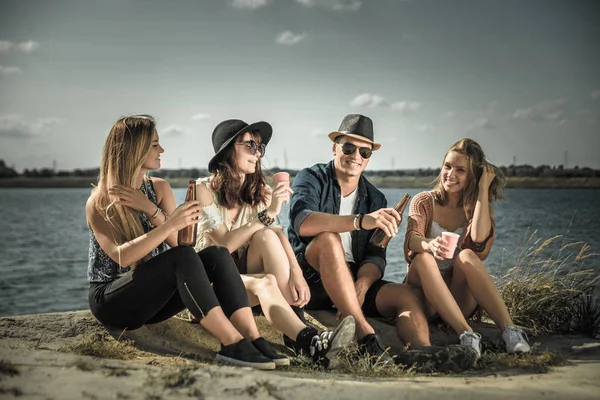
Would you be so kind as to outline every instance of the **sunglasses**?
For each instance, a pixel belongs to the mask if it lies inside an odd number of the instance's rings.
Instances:
[[[347,142],[342,145],[338,143],[337,143],[341,148],[344,155],[350,155],[352,154],[358,149],[360,155],[363,159],[367,159],[371,157],[372,153],[372,149],[367,147],[359,147],[351,143]]]
[[[258,145],[256,141],[252,140],[247,141],[239,143],[235,143],[238,145],[243,145],[247,147],[252,155],[255,155],[257,151],[260,151],[260,158],[264,157],[266,149],[266,146],[263,144]]]

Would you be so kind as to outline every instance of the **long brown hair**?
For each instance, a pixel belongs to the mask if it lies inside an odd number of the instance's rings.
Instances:
[[[122,185],[137,189],[137,181],[144,162],[151,150],[152,138],[155,131],[155,121],[153,117],[146,115],[138,115],[134,116],[121,118],[115,122],[108,135],[103,148],[101,166],[97,185],[92,191],[93,203],[96,210],[108,223],[117,246],[142,235],[144,230],[141,224],[138,212],[133,210],[128,207],[116,204],[110,198],[108,194],[108,188],[117,185]],[[144,175],[144,180],[149,179]]]
[[[254,173],[246,175],[243,184],[240,179],[240,171],[236,161],[234,146],[235,143],[240,143],[243,139],[243,135],[238,135],[235,141],[232,141],[219,157],[214,175],[210,182],[210,187],[217,195],[219,203],[225,208],[230,209],[238,205],[247,204],[254,207],[261,203],[265,203],[266,199],[265,192],[266,183],[260,160],[256,164],[256,168]],[[252,137],[259,145],[261,138],[257,133],[251,132]]]
[[[490,185],[488,196],[490,202],[504,198],[503,194],[503,190],[506,180],[504,175],[500,169],[486,160],[486,156],[479,144],[473,140],[468,138],[463,138],[454,144],[445,154],[442,164],[442,170],[435,181],[436,183],[433,192],[436,202],[442,206],[447,204],[448,200],[447,194],[442,184],[441,179],[442,172],[444,167],[443,163],[450,152],[454,152],[466,156],[468,161],[467,172],[467,183],[461,194],[458,205],[463,207],[468,220],[472,219],[478,195],[478,186],[482,171],[481,166],[488,164],[494,167],[495,177]]]

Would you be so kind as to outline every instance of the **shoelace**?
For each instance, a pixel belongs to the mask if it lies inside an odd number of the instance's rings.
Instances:
[[[333,331],[324,331],[319,334],[313,336],[311,340],[310,347],[310,353],[311,357],[314,357],[317,351],[321,352],[329,347],[329,342],[331,338]]]
[[[524,338],[527,342],[528,341],[528,337],[526,333],[521,329],[518,328],[514,326],[506,326],[505,330],[506,329],[508,333],[509,339],[511,342],[516,336],[516,339],[520,341],[520,340]]]

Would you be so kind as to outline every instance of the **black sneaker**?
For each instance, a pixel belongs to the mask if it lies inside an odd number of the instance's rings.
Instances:
[[[369,334],[364,337],[358,341],[358,348],[360,353],[364,355],[368,355],[370,357],[370,361],[374,364],[378,364],[384,366],[389,366],[394,365],[394,361],[388,351],[384,346],[377,334]]]
[[[251,343],[265,356],[270,359],[274,362],[276,366],[289,366],[290,362],[289,358],[285,356],[280,354],[275,350],[271,344],[262,337],[257,338]]]
[[[336,368],[339,362],[338,356],[341,351],[353,341],[355,332],[355,319],[351,316],[347,316],[341,322],[334,331],[328,330],[317,332],[313,327],[308,327],[299,333],[295,347],[301,356],[310,357],[314,363],[319,363],[329,369]]]
[[[217,361],[238,366],[247,366],[264,370],[273,370],[276,366],[272,359],[265,357],[248,339],[242,339],[241,341],[228,345],[221,345],[221,349],[216,356]]]

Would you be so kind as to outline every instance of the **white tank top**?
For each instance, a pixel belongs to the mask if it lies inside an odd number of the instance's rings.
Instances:
[[[459,228],[453,231],[446,229],[441,226],[437,222],[432,220],[432,223],[428,233],[427,234],[427,239],[432,239],[442,235],[442,232],[453,232],[461,236],[462,236],[465,230],[465,226]],[[454,255],[452,259],[436,260],[440,270],[445,270],[451,267],[458,251],[458,246],[455,251]],[[433,206],[435,209],[435,200],[432,193],[430,191],[429,193],[432,199]]]

